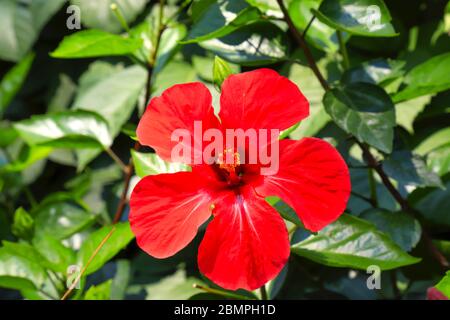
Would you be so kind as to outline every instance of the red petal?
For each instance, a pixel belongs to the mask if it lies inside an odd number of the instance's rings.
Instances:
[[[194,128],[194,121],[202,121],[202,128],[201,135],[207,128],[217,128],[219,124],[212,107],[212,96],[204,84],[198,82],[175,85],[164,91],[162,95],[151,100],[137,128],[137,135],[141,144],[150,146],[155,149],[158,155],[166,161],[171,161],[171,154],[173,147],[178,143],[177,141],[171,142],[171,136],[175,129],[187,129],[190,134],[192,143],[189,145],[201,151],[201,147],[197,145],[193,146]],[[192,157],[189,161],[184,162],[192,165],[193,161]]]
[[[260,186],[256,186],[256,191],[263,196],[275,195],[280,197],[296,211],[306,228],[314,232],[318,231],[338,218],[344,212],[351,190],[350,178],[347,165],[336,149],[327,142],[317,138],[305,138],[299,141],[287,140],[280,140],[280,154],[279,171],[275,175],[261,176]]]
[[[211,215],[211,195],[207,190],[203,179],[199,179],[198,175],[191,172],[180,172],[172,174],[164,174],[147,176],[140,181],[133,190],[130,201],[131,208],[129,217],[131,228],[136,237],[138,245],[149,254],[157,258],[165,258],[173,255],[183,248],[195,237],[198,227],[206,221]]]
[[[449,300],[444,294],[434,287],[430,287],[432,288],[428,288],[427,293],[427,300]]]
[[[222,92],[220,100],[221,108],[219,115],[223,125],[227,128],[239,128],[246,129],[251,128],[258,129],[263,128],[284,130],[295,124],[308,116],[309,112],[309,103],[296,85],[288,79],[269,69],[258,69],[258,70],[232,75],[225,80],[222,86]]]
[[[215,283],[226,289],[235,290],[239,288],[253,290],[260,287],[279,273],[289,258],[289,240],[285,224],[279,215],[264,199],[257,196],[251,188],[246,188],[240,196],[230,192],[219,202],[215,206],[214,219],[209,224],[199,248],[198,262],[200,271]]]

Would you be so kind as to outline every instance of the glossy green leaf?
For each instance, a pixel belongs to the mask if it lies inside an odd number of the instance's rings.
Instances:
[[[148,0],[104,0],[100,1],[84,0],[70,0],[71,4],[75,5],[79,7],[82,24],[90,28],[95,28],[110,32],[118,32],[123,28],[111,8],[111,4],[116,4],[127,23],[131,23],[143,10]]]
[[[114,138],[120,133],[121,128],[129,119],[135,107],[140,94],[146,83],[146,71],[139,66],[133,66],[122,69],[108,65],[93,63],[90,68],[82,77],[80,81],[80,89],[71,108],[99,112],[107,120],[111,137]],[[93,150],[78,150],[77,153],[79,171],[83,168],[102,151],[98,149]],[[99,68],[103,70],[100,74],[98,72]]]
[[[311,44],[318,49],[330,52],[336,52],[339,48],[338,40],[335,29],[322,22],[318,19],[315,19],[310,25],[305,38]],[[310,9],[318,9],[321,1],[313,0],[294,0],[289,3],[288,13],[296,27],[302,34],[314,16]],[[348,37],[346,33],[343,37],[346,41]]]
[[[21,207],[19,207],[14,214],[14,219],[11,228],[12,233],[19,238],[29,240],[33,237],[34,231],[34,220],[30,214]]]
[[[6,74],[2,79],[0,83],[0,116],[1,116],[17,93],[21,88],[27,76],[32,64],[34,60],[34,54],[28,54],[25,58],[12,68]]]
[[[285,59],[288,49],[287,39],[285,33],[274,24],[267,22],[261,22],[242,27],[228,35],[221,38],[208,40],[200,43],[202,47],[213,52],[228,61],[243,65],[253,66],[274,63]]]
[[[48,0],[19,1],[15,0],[2,0],[0,3],[0,27],[2,31],[2,39],[0,42],[0,59],[11,61],[20,61],[28,52],[38,37],[40,32],[47,22],[63,5],[67,1],[63,0],[46,1]]]
[[[378,59],[365,62],[361,65],[353,68],[346,71],[342,77],[342,82],[347,83],[363,82],[382,85],[385,83],[402,76],[404,72],[403,69],[405,62],[404,61],[387,59]]]
[[[170,163],[163,160],[155,153],[144,153],[131,150],[131,153],[135,169],[137,176],[142,177],[149,175],[153,175],[163,173],[173,173],[181,171],[187,171],[189,166],[179,163]]]
[[[414,129],[413,125],[416,118],[425,108],[426,105],[430,102],[431,96],[423,96],[419,97],[396,104],[395,107],[396,118],[397,124],[405,128],[409,133],[414,133]]]
[[[49,202],[38,207],[33,213],[35,217],[35,228],[36,236],[50,235],[57,239],[64,239],[82,230],[93,223],[95,219],[95,216],[81,208],[68,202]]]
[[[80,265],[85,265],[91,256],[102,241],[110,232],[113,227],[115,229],[110,237],[105,243],[86,270],[85,274],[88,275],[98,270],[121,250],[126,247],[129,242],[134,238],[134,236],[130,228],[129,223],[118,223],[113,226],[106,226],[99,229],[90,234],[84,241],[77,256],[77,260]]]
[[[20,152],[15,160],[2,167],[0,167],[0,171],[13,172],[20,172],[28,168],[34,164],[38,161],[45,158],[52,152],[53,148],[49,147],[41,146],[32,146],[24,145]]]
[[[40,288],[43,284],[46,278],[45,270],[33,258],[35,254],[33,248],[24,244],[15,244],[15,246],[5,246],[6,242],[3,242],[3,247],[0,248],[0,287],[15,289],[19,290]]]
[[[401,248],[406,251],[409,251],[415,247],[419,241],[421,236],[421,227],[418,221],[406,213],[402,212],[392,212],[382,209],[370,209],[361,213],[360,217],[373,223],[377,228],[379,230],[389,235],[394,242]]]
[[[128,38],[99,30],[91,29],[93,30],[88,30],[80,31],[65,37],[56,49],[50,55],[55,58],[87,58],[109,56],[114,56],[127,55],[132,53],[142,46],[142,40],[140,39]]]
[[[123,259],[124,260],[118,260],[116,264],[116,269],[117,267],[116,273],[112,281],[111,288],[111,292],[110,296],[111,300],[117,300],[124,299],[126,294],[126,290],[129,284],[130,278],[130,273],[131,269],[130,262],[131,261]]]
[[[318,10],[313,10],[319,20],[331,27],[355,35],[371,37],[391,37],[397,35],[391,23],[391,17],[387,7],[382,0],[324,0],[321,4]]]
[[[218,1],[210,2],[209,6],[203,10],[202,16],[198,18],[196,22],[191,29],[187,39],[181,42],[184,43],[194,43],[221,37],[225,36],[238,29],[241,27],[257,21],[260,19],[260,12],[256,8],[248,6],[248,4],[243,0],[220,0]]]
[[[354,83],[331,89],[325,95],[323,101],[325,109],[335,122],[340,127],[347,132],[353,134],[359,141],[367,143],[383,152],[390,153],[392,149],[393,139],[393,128],[395,125],[395,115],[394,106],[390,98],[383,89],[372,84],[364,83]]]
[[[51,114],[33,116],[29,119],[15,123],[14,127],[22,138],[30,145],[40,145],[56,147],[71,148],[99,147],[100,146],[107,147],[111,145],[112,141],[108,126],[105,120],[100,116],[92,112],[80,111],[69,111]]]
[[[337,221],[321,230],[317,235],[313,235],[291,247],[293,253],[327,266],[352,268],[365,270],[369,265],[377,265],[382,270],[388,270],[416,263],[421,260],[411,256],[402,250],[385,234],[377,230],[373,224],[352,216],[344,214]]]
[[[228,63],[219,57],[217,55],[214,60],[213,69],[213,82],[216,87],[220,90],[221,87],[223,82],[229,76],[233,73]]]
[[[404,80],[405,88],[396,94],[393,99],[397,102],[410,99],[421,96],[432,94],[446,90],[450,88],[450,81],[448,75],[450,72],[450,53],[446,53],[434,57],[416,66],[406,74]]]
[[[396,180],[401,184],[407,187],[409,186],[422,187],[430,186],[431,187],[443,187],[442,183],[438,175],[428,169],[426,163],[420,156],[413,154],[409,151],[401,150],[396,150],[383,161],[382,166],[387,175]]]
[[[63,245],[60,240],[57,239],[50,234],[44,234],[40,236],[33,239],[33,244],[34,248],[38,251],[45,260],[41,263],[54,271],[66,274],[69,266],[75,264],[75,252],[71,249]]]

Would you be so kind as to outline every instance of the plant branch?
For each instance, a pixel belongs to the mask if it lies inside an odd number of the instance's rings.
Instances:
[[[111,230],[103,239],[91,255],[81,271],[78,275],[75,280],[64,294],[61,299],[61,300],[65,300],[70,294],[76,286],[87,269],[90,264],[103,246],[112,235],[115,230],[115,229],[114,225]]]
[[[350,67],[349,58],[347,50],[345,43],[343,39],[342,32],[339,30],[336,31],[336,32],[339,44],[340,50],[342,57],[342,66],[344,70],[346,70]]]
[[[268,296],[267,292],[266,287],[264,284],[263,287],[262,285],[260,289],[261,295],[261,300],[268,300]]]
[[[163,21],[164,17],[164,8],[165,0],[160,0],[160,7],[158,24],[157,35],[155,40],[156,42],[154,48],[150,53],[149,60],[147,66],[147,77],[145,91],[145,105],[149,102],[151,94],[152,77],[157,58],[157,54],[159,47],[161,39],[162,34],[165,30],[166,26]],[[124,211],[127,201],[127,197],[131,179],[133,175],[134,169],[132,158],[130,157],[128,164],[125,169],[124,185],[119,202],[118,206],[114,215],[113,222],[111,223],[115,224],[120,221]],[[134,150],[138,151],[141,147],[140,143],[136,141],[134,146]]]
[[[405,200],[389,179],[387,175],[384,171],[367,146],[355,139],[360,148],[362,149],[363,155],[369,167],[373,168],[381,178],[382,182],[390,193],[399,204],[402,210],[415,216],[417,215],[417,210],[411,207],[406,199]],[[284,16],[284,19],[288,26],[290,31],[301,48],[304,52],[310,67],[326,92],[331,89],[330,87],[320,71],[315,61],[309,48],[304,39],[294,25],[282,0],[277,0],[277,1]],[[434,245],[431,238],[423,227],[422,238],[433,256],[439,263],[443,269],[448,269],[449,263],[439,250]]]
[[[301,33],[302,38],[305,38],[307,32],[311,26],[314,21],[316,17],[314,14],[312,17],[305,28],[302,34]]]
[[[197,284],[193,284],[193,288],[195,288],[201,290],[205,292],[214,294],[219,295],[233,299],[244,300],[252,300],[251,298],[243,295],[233,293],[218,289],[208,287]]]

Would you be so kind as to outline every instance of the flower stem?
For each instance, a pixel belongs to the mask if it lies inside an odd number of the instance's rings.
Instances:
[[[342,57],[342,66],[344,70],[347,70],[350,66],[348,54],[347,49],[345,43],[343,39],[342,33],[340,30],[336,30],[338,40]]]
[[[193,284],[193,287],[200,290],[210,293],[226,297],[233,299],[244,300],[253,300],[249,297],[247,297],[243,295],[232,293],[222,290],[208,287],[197,284]]]
[[[266,291],[266,287],[264,284],[260,289],[261,296],[261,300],[269,300],[268,298],[267,289]]]
[[[130,28],[123,15],[120,9],[115,2],[110,5],[110,8],[113,12],[117,18],[121,25],[128,34],[130,30]]]
[[[374,171],[373,168],[368,168],[368,174],[370,191],[370,195],[371,203],[372,203],[374,207],[378,207],[377,192],[376,187],[376,183],[374,175]]]

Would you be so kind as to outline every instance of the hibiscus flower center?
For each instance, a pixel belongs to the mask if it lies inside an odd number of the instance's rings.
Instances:
[[[241,167],[240,154],[232,149],[226,149],[218,155],[216,162],[219,170],[220,176],[230,184],[233,185],[240,184],[242,172]]]

